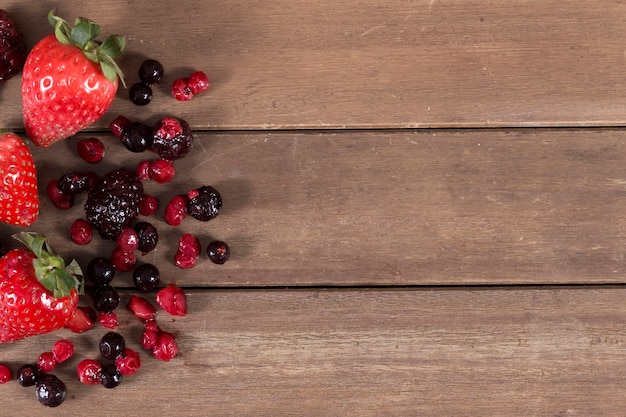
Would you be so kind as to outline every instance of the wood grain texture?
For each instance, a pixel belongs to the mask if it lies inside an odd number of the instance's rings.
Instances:
[[[473,0],[436,1],[432,0],[407,1],[393,0],[307,1],[296,6],[290,1],[261,2],[248,0],[220,1],[192,0],[177,2],[174,10],[171,2],[154,0],[147,8],[142,1],[98,0],[97,16],[93,16],[94,2],[36,2],[6,1],[3,7],[13,13],[26,34],[29,46],[51,31],[44,16],[53,6],[71,21],[77,16],[97,17],[106,33],[116,32],[128,37],[128,51],[120,63],[130,83],[137,81],[136,70],[144,57],[161,59],[167,70],[165,81],[155,90],[155,101],[144,111],[152,115],[174,113],[187,118],[194,126],[205,129],[357,128],[415,127],[624,125],[626,121],[626,78],[623,40],[626,36],[626,6],[618,1],[573,0],[484,2]],[[205,69],[213,84],[210,93],[192,103],[177,103],[168,96],[169,83],[177,77],[188,75],[192,69]],[[20,128],[19,78],[0,87],[0,101],[5,105],[0,116],[0,127]],[[110,114],[132,114],[138,110],[127,100],[127,91],[122,88]],[[106,128],[106,118],[94,127]]]
[[[565,130],[480,130],[226,133],[197,132],[195,152],[176,163],[177,173],[174,182],[161,185],[147,181],[145,191],[160,198],[161,207],[155,216],[139,218],[155,223],[162,239],[154,252],[140,258],[140,262],[152,262],[183,286],[198,286],[409,285],[624,283],[624,249],[626,245],[625,134],[620,130]],[[80,136],[46,149],[34,149],[40,173],[42,212],[33,229],[52,237],[58,252],[86,262],[95,254],[110,254],[115,243],[97,238],[85,248],[71,244],[68,232],[71,221],[84,216],[85,195],[77,196],[75,207],[68,211],[54,210],[45,194],[45,185],[71,168],[96,170],[100,174],[124,165],[133,170],[138,162],[154,155],[130,153],[112,135],[101,135],[107,146],[105,161],[98,165],[82,164],[73,147]],[[164,207],[173,196],[202,185],[214,185],[221,193],[225,204],[218,218],[206,223],[187,217],[180,227],[167,226],[163,220]],[[214,265],[203,255],[197,267],[183,273],[172,263],[178,240],[185,231],[198,235],[204,248],[213,238],[227,241],[232,249],[232,259],[223,266]],[[5,237],[17,230],[5,225],[0,228]],[[131,286],[130,274],[123,274],[123,282]]]
[[[62,332],[56,337],[67,336],[76,342],[77,356],[59,367],[56,373],[67,381],[70,396],[60,408],[46,411],[46,415],[80,415],[89,403],[91,416],[110,416],[122,410],[128,415],[152,414],[185,416],[210,415],[307,415],[377,416],[382,415],[477,416],[559,416],[620,415],[624,408],[620,399],[626,382],[624,344],[626,291],[622,288],[552,289],[513,290],[329,291],[189,291],[190,315],[172,322],[161,312],[158,319],[165,330],[176,329],[182,354],[170,362],[160,363],[144,353],[142,370],[113,390],[79,384],[72,373],[79,357],[99,357],[92,333],[78,335]],[[55,340],[51,335],[0,347],[2,359],[16,365],[33,359]],[[3,398],[11,398],[11,408],[37,410],[32,390],[11,383],[1,387]],[[131,347],[141,350],[136,339],[142,325],[121,310],[122,331]],[[102,335],[105,329],[91,331]]]

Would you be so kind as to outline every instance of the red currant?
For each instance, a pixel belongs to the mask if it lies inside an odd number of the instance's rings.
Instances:
[[[60,363],[64,362],[72,357],[74,352],[74,346],[72,342],[66,339],[62,339],[55,342],[52,347],[52,353],[56,361]]]
[[[81,140],[77,143],[77,150],[80,157],[86,162],[95,164],[99,162],[103,159],[105,152],[105,148],[103,142],[99,139],[94,137],[90,138]]]
[[[92,239],[93,233],[93,229],[91,224],[87,221],[83,219],[76,219],[72,224],[70,228],[70,236],[72,241],[78,245],[86,245],[90,243]]]
[[[0,364],[0,384],[4,384],[12,379],[12,375],[11,371],[9,367],[3,364]]]
[[[80,382],[84,384],[91,385],[97,385],[101,384],[101,375],[102,367],[101,363],[96,360],[90,359],[85,359],[80,362],[77,366],[77,374]]]

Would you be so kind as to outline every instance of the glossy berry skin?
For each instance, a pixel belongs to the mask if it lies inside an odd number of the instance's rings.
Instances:
[[[116,243],[119,248],[123,251],[127,252],[131,252],[137,249],[139,243],[138,239],[138,235],[134,228],[127,226],[122,231],[118,238],[116,239]]]
[[[143,82],[139,82],[132,85],[129,90],[129,98],[132,103],[136,105],[143,106],[149,104],[152,100],[153,96],[153,92],[151,86]]]
[[[124,128],[121,135],[120,140],[129,151],[136,153],[144,152],[147,149],[152,145],[153,138],[149,127],[140,122],[129,122]]]
[[[99,344],[99,348],[101,355],[105,358],[110,360],[114,360],[124,352],[125,346],[125,341],[124,337],[120,334],[116,332],[109,332],[102,336]]]
[[[100,376],[101,376],[101,383],[103,387],[108,388],[114,388],[118,386],[122,381],[122,375],[115,365],[116,364],[110,364],[103,366]]]
[[[141,215],[145,216],[149,216],[153,215],[157,212],[159,205],[158,199],[154,196],[148,194],[144,194],[142,199],[140,203],[139,211]]]
[[[11,370],[7,365],[1,364],[0,364],[0,384],[4,384],[12,379],[12,374]]]
[[[188,196],[189,200],[186,207],[187,213],[196,219],[202,221],[208,221],[216,217],[219,213],[222,206],[222,199],[220,194],[213,186],[203,186],[199,188],[189,191]]]
[[[5,81],[13,77],[21,71],[27,56],[27,48],[22,35],[11,15],[6,11],[0,9],[0,81]]]
[[[52,353],[57,363],[61,363],[66,361],[70,359],[73,355],[74,351],[74,347],[73,343],[69,340],[64,339],[60,339],[55,342],[52,347]]]
[[[151,162],[148,171],[149,178],[160,184],[168,183],[172,181],[175,175],[175,169],[174,165],[172,161],[161,159],[159,159]]]
[[[171,94],[176,100],[181,101],[188,101],[193,99],[194,95],[189,86],[189,79],[185,77],[179,78],[173,81],[170,87]]]
[[[171,315],[176,316],[185,316],[187,313],[187,307],[186,296],[183,289],[175,285],[170,285],[158,291],[156,298],[157,304],[164,310]]]
[[[44,352],[39,355],[37,361],[37,365],[40,370],[45,373],[51,372],[57,367],[57,362],[52,352]]]
[[[179,226],[187,215],[187,205],[190,199],[184,194],[180,194],[175,196],[170,200],[165,209],[165,220],[168,225],[175,226]]]
[[[145,263],[138,266],[133,270],[133,281],[136,287],[142,291],[149,291],[155,289],[159,285],[160,281],[160,273],[158,269],[155,265],[149,263]]]
[[[67,391],[65,384],[56,376],[51,374],[45,374],[39,378],[36,384],[36,395],[40,403],[46,406],[52,407],[56,407],[62,404],[66,397]]]
[[[79,306],[74,312],[72,317],[64,327],[70,330],[75,333],[81,333],[92,329],[97,318],[97,314],[95,310],[91,307],[85,306]]]
[[[18,370],[16,376],[18,382],[20,386],[27,387],[34,386],[42,374],[37,365],[33,364],[23,364]]]
[[[135,351],[131,349],[126,348],[120,356],[115,359],[115,366],[121,375],[125,376],[129,376],[134,375],[138,371],[141,366],[141,362],[140,355]]]
[[[139,77],[141,81],[147,84],[156,84],[163,78],[164,74],[164,68],[162,64],[158,61],[154,59],[145,59],[140,66],[138,72]]]
[[[143,329],[141,344],[144,349],[151,350],[155,348],[158,339],[158,335],[161,331],[153,318],[144,322],[144,331]]]
[[[109,311],[107,312],[98,312],[97,319],[100,324],[104,327],[110,329],[114,329],[118,326],[119,322],[117,315],[114,311]]]
[[[194,96],[201,93],[205,91],[209,88],[210,84],[209,80],[206,74],[202,71],[196,71],[190,75],[188,79],[188,84],[189,88]]]
[[[73,242],[78,245],[86,245],[91,242],[93,233],[93,229],[90,223],[83,219],[77,219],[70,225],[70,237]]]
[[[135,316],[144,321],[154,320],[156,316],[156,308],[146,299],[142,297],[134,295],[131,295],[128,302],[127,307]]]
[[[110,283],[115,276],[115,268],[113,264],[110,259],[102,257],[96,257],[91,260],[87,265],[85,272],[88,279],[94,284],[98,286]]]
[[[43,38],[33,47],[26,60],[22,75],[22,96],[23,118],[27,134],[37,146],[48,147],[57,141],[71,136],[98,120],[110,106],[117,92],[118,84],[117,78],[113,81],[106,78],[98,65],[85,57],[81,50],[72,45],[61,44],[52,33]],[[49,123],[49,117],[54,117],[55,123]]]
[[[134,227],[138,234],[139,240],[139,244],[137,248],[140,251],[145,255],[155,249],[156,245],[158,244],[159,236],[156,228],[150,222],[143,221],[135,224]]]
[[[104,158],[105,152],[105,147],[103,142],[97,138],[93,137],[89,138],[80,140],[77,144],[77,151],[80,157],[86,162],[93,164],[99,163]]]
[[[39,199],[36,167],[30,150],[19,136],[13,133],[5,133],[0,135],[0,196],[0,222],[21,226],[29,226],[37,220],[39,212]]]
[[[119,306],[120,297],[116,289],[108,284],[104,284],[99,286],[94,289],[91,296],[93,303],[94,308],[99,312],[109,312],[113,310]]]
[[[165,332],[161,331],[157,333],[156,343],[152,349],[152,356],[159,360],[164,361],[168,361],[172,359],[178,355],[179,349],[176,339],[172,334]]]
[[[86,174],[81,172],[71,171],[62,175],[59,179],[57,186],[63,193],[68,193],[75,194],[80,193],[87,190],[88,186],[88,178]]]
[[[175,253],[174,260],[175,265],[183,269],[191,268],[197,264],[198,256],[201,252],[201,245],[198,239],[193,235],[189,233],[185,233],[180,237],[177,252]]]
[[[117,246],[112,252],[110,258],[116,270],[120,272],[128,272],[132,270],[135,266],[137,261],[135,253],[132,251],[124,251],[121,247]]]
[[[182,119],[174,117],[163,117],[152,126],[152,149],[158,154],[161,159],[172,161],[182,158],[188,154],[192,148],[193,144],[193,137],[191,129],[188,123]]]
[[[83,384],[92,385],[97,385],[101,384],[101,374],[102,366],[100,362],[96,360],[92,359],[85,359],[78,363],[76,370],[79,381]]]
[[[58,180],[50,180],[46,189],[47,195],[54,207],[60,210],[67,210],[73,207],[75,199],[75,194],[62,192],[58,187]]]
[[[207,247],[207,254],[209,258],[213,263],[218,264],[223,264],[229,259],[230,255],[230,249],[227,243],[219,240],[216,240],[209,243]]]
[[[129,124],[130,120],[124,116],[120,115],[114,119],[110,122],[109,127],[110,130],[113,135],[117,138],[121,138],[122,133],[125,126]]]

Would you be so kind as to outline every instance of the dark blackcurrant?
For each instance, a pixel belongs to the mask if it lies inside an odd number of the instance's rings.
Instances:
[[[34,364],[25,364],[19,368],[16,377],[18,382],[21,386],[26,387],[34,386],[37,382],[40,376],[41,376],[41,372],[38,367]]]
[[[139,68],[138,73],[139,77],[141,81],[147,84],[154,84],[159,82],[162,78],[164,74],[164,68],[162,64],[158,61],[154,59],[148,59],[143,62]]]
[[[139,82],[132,85],[129,90],[129,97],[132,103],[136,105],[145,105],[149,104],[152,100],[153,93],[151,86],[143,82]]]
[[[151,290],[155,288],[159,285],[160,281],[160,274],[158,268],[152,264],[146,263],[140,265],[134,269],[133,274],[133,279],[135,286],[139,289],[143,291],[147,291]]]
[[[122,379],[122,375],[119,371],[114,364],[110,364],[103,366],[100,376],[101,378],[101,384],[106,388],[115,388],[121,383]]]
[[[209,221],[218,215],[222,205],[222,199],[220,194],[213,186],[203,186],[188,192],[189,200],[186,207],[187,213],[198,220],[205,221]]]
[[[144,254],[151,252],[156,246],[158,242],[158,233],[156,228],[150,223],[145,221],[143,222],[139,222],[134,225],[134,229],[135,229],[138,235],[139,244],[137,249]]]
[[[125,147],[132,152],[142,152],[149,148],[152,144],[152,133],[150,128],[140,122],[129,122],[124,128],[120,138]]]
[[[107,359],[114,360],[124,352],[125,346],[125,341],[124,337],[120,334],[115,332],[108,332],[101,338],[99,346],[100,351],[103,357]]]
[[[88,264],[86,268],[86,277],[94,284],[98,286],[110,283],[115,275],[115,268],[113,264],[109,259],[102,257],[96,257],[91,260]]]
[[[100,312],[108,312],[112,311],[118,307],[120,299],[120,297],[116,289],[110,285],[106,284],[95,287],[93,291],[91,297],[92,297],[93,305],[96,310]]]
[[[216,264],[223,264],[229,259],[230,255],[230,248],[225,242],[216,240],[209,243],[207,250],[207,254],[211,261]]]
[[[52,407],[56,407],[62,404],[65,399],[67,392],[65,384],[56,376],[51,374],[45,374],[40,377],[36,384],[36,395],[40,403],[46,406]]]
[[[57,186],[62,193],[75,194],[80,193],[88,189],[89,181],[88,177],[85,173],[79,172],[71,171],[62,175],[58,181]]]

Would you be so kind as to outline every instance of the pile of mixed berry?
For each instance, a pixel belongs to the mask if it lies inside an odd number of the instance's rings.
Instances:
[[[99,356],[81,359],[75,371],[80,383],[115,388],[125,377],[135,374],[141,365],[140,353],[128,348],[123,335],[115,331],[118,325],[116,310],[120,305],[120,297],[112,282],[117,272],[130,272],[139,295],[131,295],[125,307],[144,323],[140,345],[156,359],[167,361],[177,356],[179,349],[175,335],[160,328],[156,320],[158,307],[173,317],[187,315],[186,293],[174,283],[162,284],[158,267],[150,263],[138,262],[137,253],[144,255],[154,250],[159,240],[158,229],[146,219],[155,214],[161,201],[144,191],[144,182],[169,183],[175,179],[175,162],[193,151],[193,133],[185,119],[167,115],[150,125],[120,115],[109,123],[110,131],[130,153],[151,153],[134,167],[121,166],[101,176],[88,169],[62,172],[45,186],[45,195],[56,208],[63,211],[74,207],[78,194],[84,194],[84,217],[72,221],[68,228],[71,239],[76,245],[88,245],[95,236],[115,242],[112,252],[95,257],[82,267],[75,260],[67,264],[53,252],[47,238],[32,232],[22,232],[15,236],[25,247],[4,252],[0,258],[0,343],[6,343],[66,328],[78,333],[87,331],[98,324],[110,330],[99,340]],[[95,40],[100,28],[89,19],[77,18],[74,28],[50,11],[47,18],[55,30],[28,51],[14,21],[6,11],[0,9],[0,81],[7,80],[22,72],[22,105],[26,134],[35,146],[47,147],[80,131],[105,115],[117,91],[119,81],[124,83],[123,74],[115,62],[126,46],[124,38],[114,34],[101,42]],[[0,136],[0,178],[0,221],[23,227],[36,225],[39,203],[36,164],[28,147],[15,132]],[[53,372],[57,366],[75,355],[72,340],[59,339],[36,359],[13,371],[0,363],[0,384],[15,379],[22,386],[35,388],[37,398],[44,406],[59,406],[66,397],[67,386]],[[213,186],[206,184],[172,196],[165,204],[164,217],[168,225],[179,226],[187,215],[204,222],[214,219],[222,208],[222,196]],[[193,268],[203,253],[217,265],[229,260],[230,249],[226,242],[214,239],[204,249],[198,238],[190,233],[182,233],[172,262],[181,269]],[[139,106],[147,105],[153,99],[152,87],[163,80],[164,67],[157,59],[147,59],[138,68],[139,81],[128,89],[130,101]],[[173,82],[170,89],[174,100],[189,101],[209,88],[209,81],[204,71],[196,71]],[[77,141],[77,152],[87,164],[97,164],[105,158],[105,145],[98,137],[91,137]],[[87,94],[75,85],[88,84],[90,97],[78,107],[72,97]],[[65,67],[69,60],[81,63],[72,70]],[[46,75],[45,68],[53,70]]]

